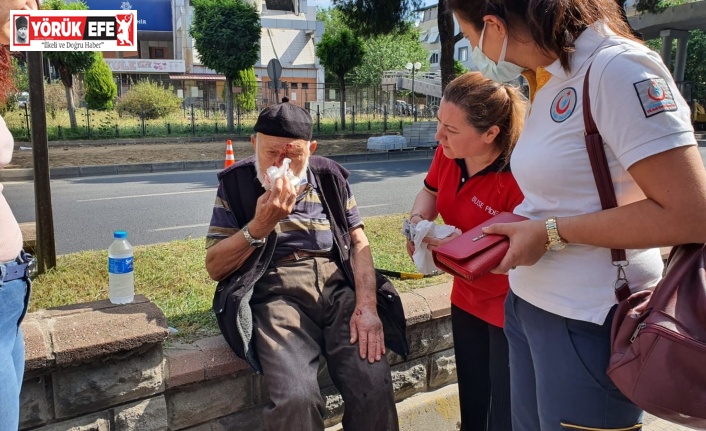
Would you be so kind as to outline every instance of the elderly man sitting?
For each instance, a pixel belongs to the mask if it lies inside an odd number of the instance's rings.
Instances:
[[[256,135],[250,138],[256,155],[240,161],[219,174],[219,185],[207,238],[206,268],[213,279],[219,281],[213,304],[221,331],[235,353],[263,375],[271,402],[265,409],[264,421],[266,430],[323,430],[325,405],[317,383],[319,356],[324,355],[333,382],[342,395],[345,406],[343,425],[347,431],[397,430],[398,426],[389,365],[385,355],[385,343],[403,355],[407,353],[404,316],[398,296],[390,284],[374,271],[372,256],[361,218],[347,180],[348,172],[330,159],[311,155],[318,145],[312,138],[312,121],[309,113],[285,100],[262,111],[254,128]],[[266,170],[272,167],[280,168],[286,158],[291,160],[290,173],[271,180]]]

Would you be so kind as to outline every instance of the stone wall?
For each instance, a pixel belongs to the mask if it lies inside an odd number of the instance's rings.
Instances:
[[[269,400],[260,375],[254,374],[244,362],[236,358],[221,336],[202,339],[192,344],[166,343],[168,332],[164,315],[158,307],[139,295],[132,304],[118,306],[102,301],[30,313],[22,325],[26,342],[26,373],[21,398],[21,429],[48,431],[125,431],[180,430],[201,431],[262,429],[261,409]],[[457,381],[450,320],[450,284],[420,289],[401,295],[407,319],[410,354],[406,361],[389,351],[395,395],[398,402],[417,394],[434,390]],[[322,363],[320,375],[320,386],[327,405],[326,425],[332,426],[340,422],[343,404]]]

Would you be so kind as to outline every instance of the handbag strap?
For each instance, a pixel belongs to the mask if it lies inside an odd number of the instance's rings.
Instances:
[[[583,87],[583,114],[585,126],[585,139],[587,150],[594,176],[600,199],[601,205],[604,210],[617,207],[617,200],[604,148],[603,141],[592,115],[590,103],[589,88],[589,79],[591,67],[590,65],[585,76]],[[625,249],[611,249],[612,263],[618,267],[618,279],[615,286],[615,294],[619,301],[626,299],[630,294],[623,268],[628,264]]]

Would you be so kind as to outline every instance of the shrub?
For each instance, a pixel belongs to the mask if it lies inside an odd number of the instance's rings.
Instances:
[[[113,109],[113,102],[117,94],[117,87],[113,79],[112,73],[108,65],[100,52],[95,52],[96,60],[85,73],[84,82],[86,90],[85,98],[88,108],[93,109]]]
[[[180,111],[181,102],[171,87],[163,88],[160,84],[145,80],[143,80],[132,86],[123,96],[119,98],[116,104],[116,110],[121,114],[129,114],[137,116],[144,115],[144,118],[151,119],[162,118],[172,113]]]
[[[44,94],[45,96],[45,108],[48,114],[51,116],[52,120],[56,120],[57,114],[59,110],[65,110],[67,107],[66,91],[64,86],[59,81],[51,84],[45,84]]]

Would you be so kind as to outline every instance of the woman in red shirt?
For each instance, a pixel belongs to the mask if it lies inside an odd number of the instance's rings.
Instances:
[[[422,220],[435,220],[440,214],[446,224],[454,226],[465,232],[502,211],[511,211],[523,200],[523,196],[510,171],[509,157],[522,129],[525,110],[525,100],[516,89],[484,78],[480,73],[472,72],[456,78],[445,89],[438,113],[437,140],[439,145],[421,190],[416,197],[411,213],[410,221],[415,224]],[[508,345],[503,330],[503,305],[508,289],[508,276],[504,274],[488,274],[472,282],[455,277],[451,297],[451,312],[461,412],[461,429],[467,431],[509,431],[511,427]],[[448,241],[457,235],[441,239],[424,239],[431,250]],[[406,247],[411,257],[415,246],[409,241]]]

